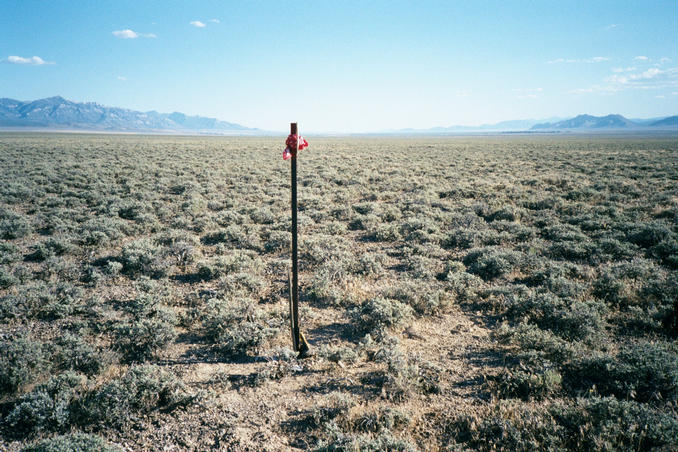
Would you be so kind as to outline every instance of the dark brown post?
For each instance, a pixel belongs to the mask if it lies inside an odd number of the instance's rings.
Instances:
[[[300,351],[299,342],[300,334],[299,323],[298,300],[298,239],[297,216],[297,165],[298,141],[295,148],[291,149],[291,218],[292,223],[291,227],[292,239],[292,281],[291,288],[292,310],[291,314],[292,318],[292,325],[293,345],[295,351]],[[297,123],[291,123],[290,129],[290,133],[295,136],[298,132]]]
[[[292,271],[290,277],[290,320],[293,343],[294,350],[299,352],[298,358],[305,358],[311,356],[312,353],[303,333],[300,330],[300,325],[298,305],[299,292],[298,283],[298,238],[297,215],[297,156],[299,149],[299,143],[297,123],[291,123],[290,131],[292,135],[297,135],[297,141],[295,146],[291,150],[291,201],[292,223],[291,229],[292,237]]]

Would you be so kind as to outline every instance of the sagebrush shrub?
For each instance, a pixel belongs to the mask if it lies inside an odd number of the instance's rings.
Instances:
[[[5,289],[10,287],[19,283],[19,279],[17,278],[6,269],[0,266],[0,289]],[[0,312],[2,309],[0,307]]]
[[[413,314],[413,309],[409,306],[399,301],[380,297],[376,297],[365,301],[351,312],[356,329],[364,333],[369,333],[379,337],[385,335],[388,329],[403,325],[411,319]]]
[[[350,395],[343,393],[334,391],[327,395],[326,402],[322,405],[314,407],[311,413],[311,418],[315,427],[321,427],[332,421],[336,421],[338,417],[342,417],[342,421],[346,420],[348,416],[348,412],[357,404],[356,400]]]
[[[378,216],[374,214],[356,214],[358,215],[353,215],[351,220],[348,225],[349,230],[362,230],[369,231],[373,230],[380,224],[380,220]]]
[[[591,259],[595,254],[595,245],[590,241],[563,241],[553,243],[549,248],[548,255],[554,259],[561,259],[573,261],[586,261]]]
[[[302,237],[302,242],[300,245],[302,265],[307,265],[312,268],[314,266],[323,264],[330,261],[340,262],[344,268],[349,268],[355,261],[355,256],[350,252],[346,241],[336,237],[319,234],[315,234],[307,238]]]
[[[202,238],[202,242],[207,245],[213,245],[221,243],[234,246],[235,248],[244,249],[249,249],[258,250],[260,247],[260,240],[258,236],[251,228],[238,224],[230,224],[227,227],[206,235]]]
[[[412,307],[418,315],[424,316],[442,313],[448,309],[451,303],[449,295],[443,290],[430,283],[419,283],[404,281],[383,291],[383,295],[388,298],[395,299]]]
[[[492,404],[488,410],[480,415],[452,413],[445,417],[440,428],[452,444],[451,450],[517,450],[525,451],[532,450],[559,450],[563,448],[563,435],[565,431],[545,409],[537,406],[533,408],[524,406],[512,400]]]
[[[195,244],[190,241],[184,240],[178,240],[170,244],[167,250],[168,256],[172,257],[177,265],[185,269],[189,265],[195,262],[197,254]]]
[[[129,243],[123,247],[119,260],[123,267],[123,271],[130,276],[135,278],[142,275],[154,278],[161,278],[166,276],[169,265],[165,252],[162,248],[156,245],[150,239],[140,239]]]
[[[566,224],[558,224],[544,228],[542,234],[545,238],[554,242],[582,242],[587,240],[588,238],[585,234],[581,233],[580,229],[575,226]]]
[[[560,297],[565,298],[580,299],[588,288],[587,285],[577,281],[580,277],[577,264],[552,261],[539,258],[534,260],[533,265],[534,269],[522,282],[531,287],[541,287],[547,289],[554,294]]]
[[[84,433],[71,433],[42,440],[34,444],[27,446],[20,451],[23,452],[122,452],[122,448],[111,444],[102,438],[96,435]]]
[[[387,259],[386,255],[382,253],[366,253],[361,256],[358,263],[356,271],[360,274],[369,275],[367,276],[379,275],[383,272],[384,268],[383,266]]]
[[[663,264],[672,269],[678,269],[678,239],[674,239],[672,240],[664,240],[651,248],[650,253],[660,259]]]
[[[148,220],[149,216],[150,207],[147,203],[131,199],[127,199],[121,201],[112,207],[112,210],[117,210],[117,214],[119,217],[124,219],[142,223]]]
[[[161,306],[155,306],[137,310],[130,322],[125,322],[116,326],[115,331],[116,338],[115,347],[122,351],[128,361],[144,361],[153,357],[173,341],[177,335],[175,328],[177,321],[176,316],[172,310]]]
[[[292,238],[290,232],[284,231],[272,231],[269,235],[264,245],[265,250],[268,252],[275,252],[290,249]]]
[[[252,211],[250,214],[251,219],[256,223],[261,224],[271,224],[275,222],[277,218],[268,206],[264,206]]]
[[[158,409],[170,410],[180,405],[190,403],[191,395],[185,386],[175,375],[156,366],[148,365],[138,365],[129,368],[126,373],[119,378],[112,380],[89,392],[79,405],[82,423],[123,428],[129,423],[133,422],[143,415]]]
[[[567,361],[574,355],[575,349],[572,344],[547,329],[542,329],[535,325],[526,323],[521,323],[513,329],[507,325],[503,325],[495,332],[495,336],[500,343],[517,346],[518,357],[529,358],[530,352],[536,352],[540,361],[549,360],[556,363]]]
[[[605,238],[596,242],[595,249],[595,254],[603,261],[620,261],[631,258],[636,255],[638,247],[628,242],[622,242],[614,238]]]
[[[373,436],[365,435],[357,435],[344,432],[334,425],[329,425],[327,429],[328,431],[328,438],[320,441],[317,447],[312,450],[319,452],[342,451],[353,451],[376,452],[386,451],[401,452],[416,452],[417,448],[412,443],[394,436],[391,432],[385,431]]]
[[[354,430],[365,432],[371,432],[394,431],[401,430],[407,426],[411,421],[411,415],[409,412],[390,407],[385,407],[378,410],[364,413],[351,419],[350,423]]]
[[[674,302],[666,311],[662,319],[662,325],[667,332],[672,335],[678,335],[678,297]]]
[[[458,301],[463,301],[471,298],[474,292],[482,283],[482,279],[475,275],[470,274],[465,271],[460,270],[458,266],[454,266],[454,262],[448,265],[447,269],[448,271],[443,273],[442,276],[446,284],[448,290],[453,293]],[[456,262],[463,268],[463,264]]]
[[[245,297],[250,297],[258,299],[263,295],[267,286],[267,281],[261,276],[247,272],[239,272],[237,273],[229,274],[219,280],[220,296],[232,298]]]
[[[250,352],[258,352],[260,346],[270,339],[277,333],[277,329],[266,324],[262,314],[250,300],[244,299],[227,301],[219,299],[209,299],[202,313],[201,319],[205,337],[211,342],[219,346],[220,350],[227,356],[237,356],[244,355]]]
[[[5,241],[0,242],[0,265],[4,265],[19,261],[22,257],[20,253],[19,249],[16,245],[11,242]]]
[[[540,372],[532,372],[521,370],[511,370],[507,369],[498,375],[489,377],[488,376],[486,381],[491,392],[500,398],[519,398],[523,400],[542,400],[547,397],[552,397],[558,394],[561,387],[562,377],[558,371],[551,369],[547,369]]]
[[[605,301],[612,306],[620,308],[627,308],[631,306],[646,306],[651,299],[644,297],[642,291],[646,281],[651,281],[658,272],[658,268],[651,262],[646,260],[639,259],[629,262],[624,262],[607,267],[602,267],[600,276],[593,282],[593,295]]]
[[[499,221],[508,221],[512,222],[517,220],[520,215],[519,211],[513,205],[507,205],[495,210],[494,210],[487,216],[486,221],[490,222]]]
[[[632,400],[618,400],[613,397],[600,398],[595,397],[588,399],[576,399],[574,406],[558,402],[549,409],[552,416],[561,427],[562,442],[561,447],[571,450],[591,451],[638,450],[675,450],[678,446],[678,421],[674,413],[657,410]]]
[[[39,309],[37,314],[40,319],[51,320],[65,318],[71,315],[82,303],[82,290],[79,288],[69,283],[58,283],[55,288],[51,288],[52,293],[44,300],[46,301]]]
[[[110,354],[104,352],[90,344],[83,337],[67,333],[56,339],[56,348],[55,355],[53,359],[58,367],[63,370],[72,370],[80,372],[90,376],[98,374],[104,370],[111,362],[113,358]]]
[[[417,355],[409,356],[404,353],[395,337],[388,337],[383,341],[383,345],[373,353],[373,359],[378,362],[386,363],[387,368],[383,373],[383,378],[381,384],[381,394],[386,400],[401,402],[409,398],[415,393],[431,394],[441,392],[440,384],[443,371],[437,364],[424,360]]]
[[[20,437],[30,434],[45,431],[63,432],[76,422],[77,414],[74,409],[76,401],[82,396],[86,379],[82,376],[70,371],[51,378],[45,383],[39,385],[30,392],[20,398],[3,422],[10,428],[13,435]]]
[[[409,242],[428,243],[439,243],[444,239],[437,224],[431,219],[426,217],[414,216],[401,220],[400,227],[402,236]]]
[[[670,229],[665,225],[661,223],[649,223],[638,225],[629,232],[627,237],[630,242],[644,248],[649,248],[658,244],[664,240],[671,237],[673,235]]]
[[[97,247],[100,246],[105,246],[121,238],[129,232],[129,229],[123,220],[109,217],[98,217],[86,221],[80,228],[79,235],[81,241],[84,245]]]
[[[404,260],[404,266],[410,275],[416,279],[429,280],[433,279],[439,272],[439,262],[437,259],[412,253],[413,254],[407,254]]]
[[[53,256],[60,256],[66,254],[72,253],[76,250],[76,246],[72,244],[72,238],[65,235],[57,235],[49,238],[43,242],[37,244],[32,247],[33,251],[26,259],[37,261],[42,261]]]
[[[361,229],[366,229],[366,239],[382,242],[396,242],[402,239],[401,228],[395,223],[370,223]]]
[[[314,300],[331,305],[338,306],[346,303],[345,291],[341,289],[343,284],[347,279],[348,275],[341,262],[329,261],[316,269],[309,284],[306,286],[305,290],[309,297]]]
[[[601,333],[605,325],[604,315],[607,311],[606,306],[602,303],[590,300],[586,301],[575,301],[561,298],[547,292],[532,294],[524,298],[511,297],[508,304],[507,315],[513,319],[519,319],[525,322],[534,324],[543,329],[547,329],[559,336],[570,341],[587,339]]]
[[[566,366],[564,374],[564,381],[573,391],[586,391],[594,388],[600,394],[605,396],[612,395],[622,398],[630,398],[640,402],[661,401],[678,401],[678,351],[674,347],[658,344],[644,343],[622,349],[616,357],[609,355],[596,355],[580,358]]]
[[[357,351],[350,347],[332,346],[325,344],[318,349],[317,354],[318,357],[326,359],[330,362],[351,364],[357,361],[360,357],[360,355]]]
[[[228,274],[242,272],[257,274],[263,269],[263,261],[251,252],[237,251],[225,256],[219,256],[199,265],[198,270],[198,275],[204,280],[210,280],[219,278]]]
[[[42,374],[46,371],[48,363],[48,354],[45,345],[41,342],[33,340],[28,336],[19,334],[8,339],[2,339],[0,342],[0,394],[7,395],[11,395],[15,393],[23,386],[33,382],[40,378]]]
[[[442,244],[447,248],[452,248],[467,249],[484,246],[495,245],[500,245],[501,243],[510,241],[510,236],[507,234],[503,234],[491,229],[476,229],[461,227],[452,230],[443,241]]]
[[[523,258],[522,254],[518,252],[502,248],[494,247],[487,247],[485,248],[477,248],[473,249],[464,257],[463,262],[470,273],[476,274],[486,280],[504,276],[519,267]]]
[[[24,216],[10,211],[0,207],[0,237],[4,240],[10,240],[24,237],[32,232],[32,227],[28,219]]]
[[[123,268],[123,264],[117,261],[109,261],[104,268],[106,273],[111,276],[115,276],[119,274],[122,270]]]

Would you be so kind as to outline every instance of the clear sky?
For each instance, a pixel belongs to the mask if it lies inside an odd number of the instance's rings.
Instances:
[[[491,123],[501,120],[616,113],[635,119],[678,114],[678,1],[395,1],[150,1],[64,1],[0,0],[0,97],[28,100],[58,95],[71,99],[141,110],[197,114],[270,130],[285,130],[290,121],[299,121],[302,131],[349,132]]]

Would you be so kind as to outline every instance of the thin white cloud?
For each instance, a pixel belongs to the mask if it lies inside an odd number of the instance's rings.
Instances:
[[[678,91],[676,91],[674,92],[670,93],[673,95],[678,95]]]
[[[611,60],[612,59],[608,57],[598,56],[582,59],[571,59],[559,58],[552,60],[546,62],[549,64],[557,64],[564,63],[568,64],[579,63],[598,63]]]
[[[220,20],[218,19],[211,19],[208,21],[214,23],[219,24],[220,22]]]
[[[650,59],[646,56],[640,55],[635,57],[634,60],[644,61],[648,61]]]
[[[617,72],[607,77],[603,80],[606,84],[598,84],[588,88],[582,88],[569,91],[574,94],[593,93],[599,93],[608,94],[625,90],[633,89],[644,90],[652,90],[673,89],[678,88],[678,67],[663,69],[653,67],[640,72]]]
[[[651,68],[639,73],[632,74],[626,75],[618,75],[616,74],[606,78],[605,81],[615,83],[622,85],[626,85],[637,84],[653,80],[665,72],[660,69],[656,68]]]
[[[655,98],[660,99],[664,99],[667,97],[664,95],[656,95]]]
[[[616,73],[631,72],[636,70],[638,68],[634,67],[628,67],[624,68],[622,67],[615,67],[617,68],[612,68],[612,71]]]
[[[196,20],[192,21],[191,20],[190,25],[191,25],[198,28],[202,28],[206,27],[206,24],[200,21]]]
[[[124,76],[118,75],[116,78],[121,81],[125,81],[128,79]]]
[[[126,30],[121,30],[113,31],[112,34],[116,37],[122,39],[134,39],[140,37],[137,33],[130,29],[124,29]]]
[[[620,90],[616,88],[608,85],[594,85],[587,88],[583,88],[573,89],[568,92],[571,94],[586,94],[597,93],[605,95],[612,95]]]
[[[511,90],[516,94],[515,98],[520,99],[535,99],[539,97],[539,94],[543,92],[543,88],[539,87],[535,88],[515,88]]]
[[[539,87],[535,88],[513,88],[512,91],[518,93],[530,93],[534,94],[535,93],[539,93],[543,92],[543,88]]]
[[[130,29],[126,29],[122,30],[118,30],[111,33],[117,38],[122,39],[126,39],[147,38],[156,38],[156,35],[152,33],[138,33]]]
[[[26,58],[24,57],[13,55],[9,55],[3,62],[12,64],[27,65],[33,65],[37,66],[55,64],[52,62],[48,62],[44,60],[38,56],[34,56]]]
[[[606,30],[610,30],[616,28],[620,26],[620,24],[610,24],[603,28]]]
[[[468,97],[469,95],[469,91],[467,90],[457,90],[455,94],[456,96],[461,98]]]

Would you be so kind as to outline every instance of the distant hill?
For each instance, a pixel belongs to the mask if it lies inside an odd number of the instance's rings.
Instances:
[[[0,128],[54,129],[104,131],[137,132],[255,135],[276,134],[255,128],[249,128],[238,124],[200,116],[189,116],[179,112],[167,113],[160,113],[153,111],[142,112],[128,109],[104,106],[93,102],[80,103],[71,101],[58,96],[31,101],[22,101],[6,98],[0,98]],[[569,119],[560,118],[511,120],[474,126],[464,126],[456,125],[423,129],[403,129],[374,132],[379,135],[403,134],[410,135],[436,135],[472,133],[523,132],[545,133],[563,131],[597,131],[630,130],[648,131],[657,130],[678,130],[678,116],[631,120],[617,114],[598,117],[585,114]]]
[[[549,118],[547,119],[533,119],[511,120],[503,121],[496,123],[471,126],[454,125],[443,127],[436,127],[425,129],[414,129],[410,128],[406,129],[390,130],[383,133],[387,133],[428,134],[464,133],[483,132],[502,132],[525,131],[536,124],[548,121],[559,121],[564,118]]]
[[[649,125],[654,122],[661,120],[666,118],[663,115],[662,117],[644,118],[627,118],[631,121],[637,124],[642,125]]]
[[[618,114],[611,114],[604,116],[594,116],[586,114],[582,114],[568,119],[560,118],[553,118],[542,120],[535,120],[531,119],[502,121],[494,124],[486,124],[475,126],[461,126],[437,127],[426,129],[409,129],[389,130],[384,134],[414,134],[418,135],[470,133],[517,132],[540,132],[544,133],[564,131],[576,132],[595,131],[639,131],[678,130],[678,116],[643,119],[630,119]]]
[[[599,117],[583,114],[570,119],[553,123],[544,123],[534,125],[530,130],[557,129],[617,129],[632,128],[638,126],[637,124],[620,115],[611,114],[606,116]]]
[[[584,114],[569,119],[551,123],[542,123],[532,126],[530,130],[537,131],[560,130],[592,130],[649,130],[672,129],[678,127],[678,116],[649,120],[637,120],[633,121],[617,114],[612,114],[600,117]]]
[[[671,116],[654,122],[649,125],[653,127],[666,126],[678,126],[678,115],[674,116]]]
[[[142,112],[127,109],[105,106],[92,102],[82,103],[70,101],[60,96],[25,102],[6,98],[0,99],[0,127],[16,127],[95,130],[110,131],[163,131],[205,133],[259,133],[259,129],[248,128],[238,124],[200,116],[190,116],[177,112],[167,114],[154,111]]]

